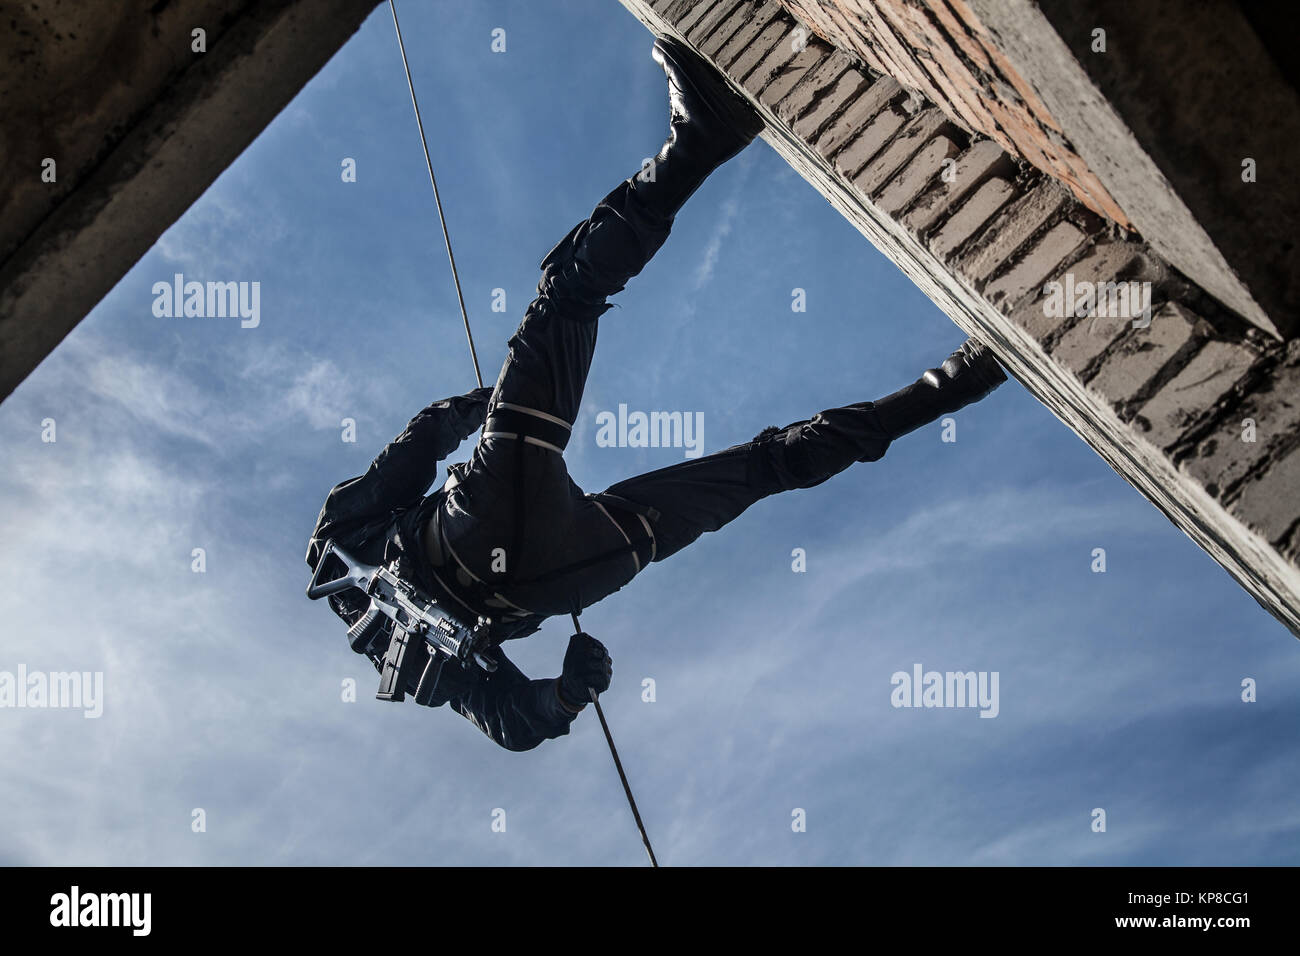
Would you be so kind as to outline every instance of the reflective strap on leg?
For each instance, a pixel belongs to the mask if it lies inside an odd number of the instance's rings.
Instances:
[[[657,552],[657,542],[650,522],[659,519],[659,512],[651,507],[639,505],[618,496],[606,493],[600,493],[589,496],[593,501],[619,529],[632,551],[637,564],[638,572],[647,564],[653,561]],[[612,507],[612,513],[606,504]]]
[[[629,552],[634,562],[636,574],[640,572],[642,568],[641,560],[634,545],[630,536],[620,523],[599,500],[593,499],[598,509],[606,516],[619,532],[622,536],[625,542],[629,547]]]

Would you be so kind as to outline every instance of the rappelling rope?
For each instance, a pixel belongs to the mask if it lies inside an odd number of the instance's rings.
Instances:
[[[646,850],[653,867],[659,867],[620,760],[610,731],[595,691],[587,688],[608,743],[613,760]],[[582,633],[577,612],[570,612],[576,633]]]
[[[457,293],[478,387],[484,387],[466,308],[457,272],[449,234],[432,165],[417,99],[407,58],[394,0],[388,0],[390,8],[426,163],[435,199]],[[610,731],[595,691],[588,689],[635,820],[652,865],[659,867],[625,774]],[[573,611],[571,615],[576,633],[582,633],[577,613]]]
[[[399,47],[428,171],[436,202],[442,230],[453,276],[478,386],[482,389],[483,383],[466,308],[458,276],[449,234],[431,161],[417,100],[394,2],[389,0],[389,5],[391,10]]]

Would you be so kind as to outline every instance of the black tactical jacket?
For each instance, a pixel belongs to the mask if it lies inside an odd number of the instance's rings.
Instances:
[[[492,389],[483,387],[467,395],[432,403],[415,416],[402,433],[382,450],[364,474],[333,487],[323,505],[305,557],[313,572],[328,540],[333,538],[359,560],[378,565],[402,556],[420,580],[412,581],[428,593],[427,563],[421,543],[422,526],[442,498],[443,491],[424,496],[436,476],[438,463],[453,453],[466,438],[482,426]],[[466,669],[451,661],[442,667],[430,706],[449,704],[499,745],[514,752],[532,749],[544,740],[566,735],[576,714],[559,701],[557,679],[530,680],[497,648],[494,653],[499,667],[491,675],[477,667]],[[349,626],[365,613],[369,601],[354,588],[328,597],[332,609]]]

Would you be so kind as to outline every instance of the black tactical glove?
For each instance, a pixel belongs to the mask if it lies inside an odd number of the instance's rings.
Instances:
[[[467,416],[469,420],[478,422],[476,428],[481,426],[487,416],[488,406],[495,387],[485,386],[473,390],[462,397],[469,403],[469,410]]]
[[[588,634],[580,632],[571,637],[565,656],[558,690],[562,701],[571,710],[576,710],[592,700],[588,688],[599,694],[608,689],[612,674],[612,662],[603,644]]]
[[[484,386],[473,390],[463,395],[450,398],[431,407],[450,409],[457,417],[452,419],[454,432],[463,440],[481,428],[486,420],[493,388]],[[455,450],[454,445],[447,453]]]

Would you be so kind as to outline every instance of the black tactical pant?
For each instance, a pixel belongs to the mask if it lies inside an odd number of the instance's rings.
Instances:
[[[544,258],[538,292],[512,339],[489,406],[489,421],[461,480],[450,489],[439,516],[445,542],[462,569],[519,608],[546,615],[582,610],[621,588],[650,560],[664,560],[707,532],[721,528],[755,502],[778,491],[817,485],[858,460],[877,461],[889,445],[869,402],[830,410],[782,429],[767,429],[750,442],[622,481],[599,495],[587,495],[571,480],[561,453],[578,411],[597,339],[598,319],[611,306],[605,301],[643,268],[669,235],[671,224],[649,213],[625,181],[614,190]]]

